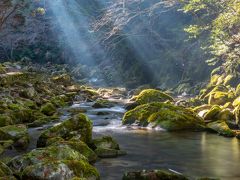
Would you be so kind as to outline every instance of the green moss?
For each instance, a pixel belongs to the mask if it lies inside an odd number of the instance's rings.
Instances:
[[[169,104],[161,103],[150,103],[148,104],[140,105],[134,109],[127,112],[125,114],[123,118],[123,124],[131,124],[135,123],[141,126],[146,126],[150,123],[153,124],[153,127],[159,126],[166,129],[167,130],[177,130],[190,129],[192,130],[201,128],[204,124],[203,120],[193,112],[187,109]]]
[[[52,97],[50,101],[51,101],[51,103],[57,107],[62,107],[66,106],[69,99],[68,97],[64,95],[62,95],[58,96]]]
[[[69,139],[76,135],[80,135],[82,137],[79,139],[86,143],[90,143],[92,139],[92,124],[91,120],[87,119],[89,118],[83,114],[80,113],[65,121],[59,125],[53,127],[43,132],[40,137],[38,141],[38,146],[41,147],[46,146],[47,139],[55,137],[61,137],[64,139]]]
[[[147,90],[143,90],[138,96],[134,97],[133,101],[134,99],[136,102],[136,103],[140,104],[144,104],[152,102],[163,102],[169,100],[169,101],[173,101],[173,98],[165,93],[162,92],[158,90],[152,89],[145,89]]]
[[[24,125],[8,125],[10,126],[1,127],[0,130],[0,140],[13,140],[15,141],[25,136],[28,136],[28,132],[26,126]]]
[[[122,155],[126,155],[126,152],[121,150],[112,149],[108,148],[104,148],[98,147],[95,151],[95,153],[99,156],[97,157],[104,158],[112,158],[117,157]]]
[[[47,103],[41,107],[40,111],[44,114],[49,116],[53,115],[56,111],[56,107],[51,103]]]
[[[218,121],[217,121],[207,124],[207,127],[212,130],[220,134],[221,135],[228,137],[233,137],[235,136],[235,132],[231,130],[228,126],[225,121],[220,120]]]

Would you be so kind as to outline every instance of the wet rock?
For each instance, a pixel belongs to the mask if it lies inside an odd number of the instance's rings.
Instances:
[[[20,148],[23,149],[27,148],[27,147],[29,143],[29,137],[27,129],[28,128],[24,125],[11,125],[9,126],[1,127],[0,130],[0,140],[10,140],[14,141],[14,145],[16,148]]]
[[[151,103],[147,104],[141,105],[132,110],[126,112],[122,120],[123,124],[134,124],[140,126],[148,126],[150,123],[153,128],[158,127],[160,127],[169,131],[184,130],[189,130],[191,131],[196,130],[200,130],[204,128],[205,124],[202,118],[200,117],[192,111],[191,110],[169,104],[163,103]]]
[[[142,92],[138,95],[132,98],[131,101],[135,101],[136,103],[140,105],[143,104],[154,102],[158,102],[173,101],[173,98],[165,93],[158,90],[152,89],[144,89],[146,90],[140,91]]]
[[[125,173],[122,179],[123,180],[187,180],[189,179],[184,176],[179,174],[173,173],[169,171],[163,170],[144,170],[140,171],[136,171],[130,172]]]
[[[56,107],[51,103],[46,103],[48,104],[43,105],[40,110],[42,113],[48,116],[49,116],[53,115],[56,111]]]
[[[105,137],[94,139],[93,141],[94,145],[98,148],[95,149],[95,153],[101,158],[111,158],[123,155],[126,155],[126,152],[121,150],[120,149],[118,144],[112,137],[108,136],[103,136]]]
[[[104,136],[104,137],[94,139],[93,142],[96,146],[96,147],[103,148],[114,149],[118,150],[120,149],[118,144],[112,137],[108,136]]]
[[[49,129],[43,132],[39,138],[37,144],[38,147],[42,147],[46,146],[46,143],[49,138],[57,137],[61,137],[66,140],[70,139],[75,136],[79,136],[81,141],[82,141],[88,144],[89,143],[91,142],[92,138],[92,124],[91,120],[87,119],[89,118],[83,114],[80,113],[65,121],[60,124]]]
[[[231,130],[225,121],[220,120],[218,121],[217,121],[210,123],[207,124],[207,127],[212,130],[216,132],[220,135],[222,135],[228,137],[234,137],[236,135],[234,131]]]
[[[112,158],[128,154],[125,152],[125,151],[113,149],[106,148],[102,148],[98,147],[95,151],[95,153],[99,156],[97,157],[104,158]]]
[[[113,103],[108,101],[109,100],[102,99],[98,99],[93,105],[92,107],[95,108],[110,108],[114,106]]]

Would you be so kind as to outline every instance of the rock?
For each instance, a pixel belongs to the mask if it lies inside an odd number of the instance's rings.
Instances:
[[[236,125],[237,123],[240,128],[240,106],[237,106],[234,110],[234,114],[236,121]]]
[[[234,98],[234,93],[232,92],[226,92],[218,91],[214,91],[210,93],[208,103],[211,105],[223,105],[227,103],[228,102],[232,101]]]
[[[80,140],[88,144],[89,143],[91,143],[92,139],[92,122],[88,118],[86,115],[80,113],[65,121],[60,124],[49,129],[43,132],[39,138],[37,144],[38,147],[42,147],[46,146],[46,143],[49,138],[57,137],[61,137],[66,140],[70,139],[75,136],[80,136]]]
[[[66,106],[68,102],[69,102],[71,98],[70,98],[65,95],[60,95],[58,96],[52,97],[50,101],[51,101],[52,104],[56,107],[62,107]]]
[[[147,89],[142,91],[140,91],[142,92],[138,95],[132,98],[131,100],[136,102],[136,103],[140,105],[143,104],[154,102],[160,102],[169,101],[173,101],[173,98],[165,93],[158,90],[152,89]]]
[[[238,84],[238,86],[236,88],[235,94],[238,96],[240,96],[240,84]]]
[[[71,179],[75,177],[76,178],[85,179],[98,180],[100,179],[98,171],[92,166],[86,162],[85,161],[69,160],[61,160],[57,161],[50,161],[34,164],[30,166],[27,166],[22,172],[22,179]]]
[[[5,180],[15,180],[16,179],[13,175],[12,171],[11,170],[8,166],[1,162],[0,163],[0,179]]]
[[[185,176],[168,171],[164,170],[144,170],[140,171],[136,171],[130,172],[125,173],[122,179],[123,180],[189,180]]]
[[[96,147],[103,148],[114,149],[118,150],[120,149],[118,144],[112,137],[108,136],[103,136],[105,137],[98,138],[93,140],[93,144],[94,143]]]
[[[27,127],[24,125],[12,125],[8,126],[2,127],[0,129],[0,140],[12,140],[14,141],[14,145],[16,148],[20,148],[23,149],[27,148],[27,147],[29,143],[29,137]]]
[[[93,150],[88,147],[85,143],[77,139],[73,138],[67,141],[66,141],[61,138],[55,139],[57,138],[51,138],[54,140],[49,139],[48,144],[51,145],[67,145],[74,150],[80,153],[85,156],[88,160],[90,162],[95,162],[97,160],[97,156]]]
[[[221,135],[228,137],[234,137],[236,135],[235,132],[230,129],[225,121],[220,120],[218,121],[217,121],[210,123],[207,124],[207,127],[212,130],[220,134]]]
[[[52,79],[53,82],[58,83],[63,85],[68,86],[72,84],[72,80],[70,75],[66,74],[61,74],[63,75],[56,76],[55,75]]]
[[[12,140],[3,140],[5,141],[0,141],[0,154],[2,154],[6,149],[11,148],[14,143],[14,141]]]
[[[218,115],[221,111],[221,110],[220,106],[216,105],[212,107],[211,108],[211,109],[207,111],[205,115],[204,116],[204,120],[212,120],[210,121],[218,120],[217,117],[218,119]]]
[[[93,105],[92,107],[95,108],[110,108],[114,106],[113,103],[108,101],[109,100],[102,99],[98,99]]]
[[[53,115],[56,111],[56,107],[51,103],[46,103],[48,104],[43,105],[40,110],[42,113],[48,116],[49,116]]]
[[[111,158],[123,155],[126,155],[126,152],[121,150],[118,144],[112,137],[108,136],[103,136],[105,137],[98,138],[93,140],[94,145],[98,148],[95,149],[95,153],[99,156],[97,157],[104,158]]]
[[[97,157],[104,158],[112,158],[117,157],[122,155],[126,155],[126,152],[124,151],[114,149],[104,148],[98,147],[95,151],[95,153],[99,156]]]
[[[9,162],[8,165],[16,175],[22,175],[22,179],[48,179],[52,178],[61,179],[61,178],[68,179],[73,177],[88,178],[99,179],[99,175],[96,169],[89,164],[86,157],[81,154],[73,149],[69,146],[65,144],[61,144],[57,145],[52,145],[46,148],[42,148],[36,149],[24,155],[16,157]]]
[[[156,127],[160,126],[160,127],[169,131],[184,130],[198,130],[203,128],[205,124],[204,123],[203,119],[196,114],[192,111],[187,109],[169,104],[163,103],[151,103],[147,104],[141,105],[132,110],[126,112],[122,120],[123,124],[133,124],[133,123],[139,126],[146,126],[150,124],[150,122],[152,127]]]
[[[232,105],[235,107],[240,106],[240,96],[238,97],[233,101]]]
[[[217,114],[217,119],[226,121],[227,122],[234,122],[235,120],[234,114],[229,110],[231,109],[223,109],[222,111]]]
[[[37,96],[37,94],[34,88],[33,87],[29,87],[29,88],[24,89],[19,92],[20,97],[31,99],[32,99]]]
[[[0,127],[11,125],[13,124],[12,118],[8,115],[4,114],[0,114]]]

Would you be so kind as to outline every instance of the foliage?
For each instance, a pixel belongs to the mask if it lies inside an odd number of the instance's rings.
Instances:
[[[213,55],[213,58],[207,61],[211,65],[215,65],[218,63],[222,64],[226,69],[227,73],[231,73],[236,74],[239,69],[238,65],[240,62],[239,58],[240,56],[239,52],[240,44],[240,1],[238,0],[180,0],[184,5],[182,9],[184,13],[191,13],[195,18],[195,24],[191,25],[185,29],[190,35],[191,38],[201,39],[203,47]]]

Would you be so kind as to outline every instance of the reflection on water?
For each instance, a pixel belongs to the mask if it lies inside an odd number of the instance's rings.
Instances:
[[[122,148],[128,152],[128,155],[120,157],[116,159],[104,159],[96,163],[97,168],[100,170],[102,179],[113,180],[121,179],[122,175],[125,171],[143,169],[156,169],[158,168],[171,169],[184,174],[190,177],[202,177],[206,176],[213,177],[217,177],[222,179],[231,180],[240,179],[239,165],[240,159],[240,146],[239,141],[235,138],[225,138],[214,134],[194,132],[188,133],[151,132],[141,130],[145,133],[134,133],[126,131],[119,131],[115,132],[111,131],[107,131],[102,134],[110,134],[117,139]],[[100,135],[98,131],[96,135]]]

